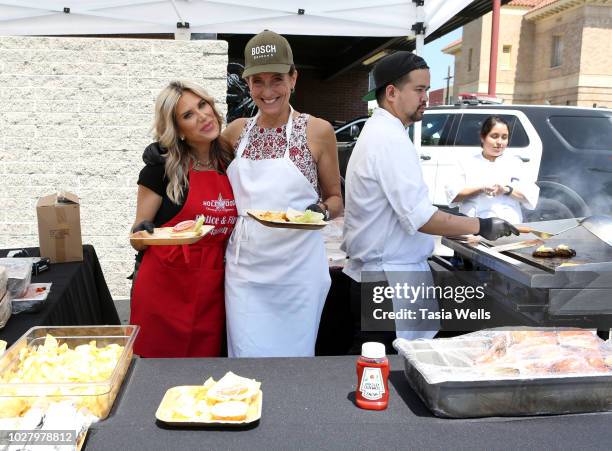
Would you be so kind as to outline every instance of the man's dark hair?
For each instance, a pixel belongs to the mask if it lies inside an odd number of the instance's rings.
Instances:
[[[393,85],[400,90],[404,85],[406,83],[410,81],[410,71],[399,78],[390,83],[387,84],[377,89],[375,93],[377,103],[380,107],[385,97],[385,92],[388,85]]]

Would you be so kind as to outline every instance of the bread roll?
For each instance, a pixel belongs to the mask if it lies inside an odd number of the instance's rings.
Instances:
[[[226,421],[242,421],[246,419],[248,408],[248,404],[244,402],[240,401],[228,401],[224,402],[218,403],[212,407],[211,412],[214,419]]]

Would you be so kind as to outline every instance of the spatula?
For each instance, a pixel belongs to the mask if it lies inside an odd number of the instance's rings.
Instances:
[[[548,239],[557,234],[555,234],[547,232],[537,230],[530,227],[524,226],[515,226],[518,231],[522,234],[530,233],[534,235],[539,237],[541,239]]]
[[[515,226],[521,234],[526,233],[530,233],[544,240],[560,234],[579,226],[586,218],[585,219],[577,220],[576,223],[564,229],[554,233],[546,232],[535,229],[528,226]]]

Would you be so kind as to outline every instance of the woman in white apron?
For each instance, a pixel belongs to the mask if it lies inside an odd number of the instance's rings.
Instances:
[[[502,119],[496,116],[491,116],[484,121],[480,133],[482,151],[474,155],[465,161],[458,161],[456,179],[450,182],[446,187],[448,201],[451,207],[459,206],[459,211],[467,216],[484,218],[499,217],[513,224],[522,223],[523,219],[521,207],[531,210],[535,209],[539,195],[539,188],[533,181],[527,179],[526,170],[518,158],[503,154],[509,142],[509,131],[508,124]]]
[[[283,211],[289,208],[318,210],[331,217],[341,214],[342,206],[335,137],[331,126],[323,120],[295,112],[288,102],[297,77],[289,44],[284,37],[265,30],[250,40],[245,49],[245,69],[243,76],[248,82],[252,97],[259,109],[258,115],[250,119],[238,119],[230,124],[223,134],[236,148],[236,157],[227,171],[234,192],[239,218],[227,249],[225,282],[228,353],[231,357],[313,356],[321,313],[330,285],[329,271],[321,232],[268,228],[254,221],[245,214],[250,209]]]

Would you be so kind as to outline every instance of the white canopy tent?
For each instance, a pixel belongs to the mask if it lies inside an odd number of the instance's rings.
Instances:
[[[214,1],[198,0],[0,0],[0,35],[63,35],[172,33],[187,23],[191,33],[222,33],[255,34],[267,28],[283,34],[345,36],[386,36],[393,37],[414,35],[413,24],[422,21],[426,26],[425,36],[429,35],[470,4],[473,0],[333,0],[218,0]]]
[[[483,0],[267,0],[41,0],[0,0],[0,35],[113,35],[186,33],[229,34],[255,34],[265,29],[271,29],[281,34],[294,35],[370,37],[414,37],[416,54],[421,54],[426,37],[442,27],[458,13],[472,4],[478,3],[475,9],[482,10]],[[421,128],[419,122],[414,129],[414,143],[420,148]]]
[[[327,36],[416,37],[416,53],[421,53],[425,38],[439,28],[474,1],[468,0],[220,0],[0,0],[0,35],[114,35],[172,33],[176,32],[254,34],[268,28],[281,34]],[[420,143],[420,126],[415,128],[415,143]]]

